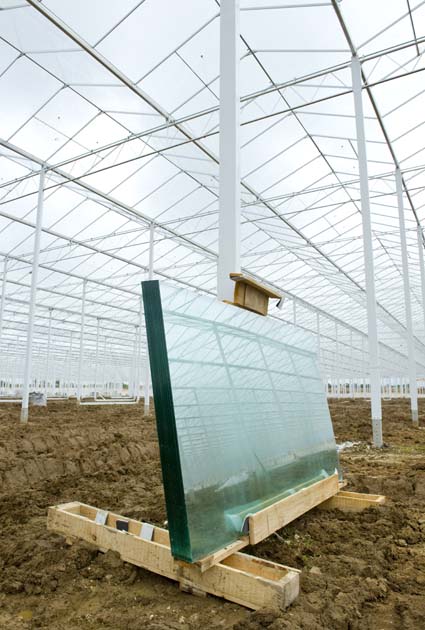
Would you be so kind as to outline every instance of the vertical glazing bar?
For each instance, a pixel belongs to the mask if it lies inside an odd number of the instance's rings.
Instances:
[[[32,370],[33,342],[34,326],[36,302],[38,275],[38,268],[43,214],[44,196],[44,189],[45,171],[41,169],[40,173],[35,230],[31,282],[29,312],[27,334],[25,359],[21,414],[20,421],[25,424],[28,422],[29,393]]]
[[[86,292],[87,280],[83,280],[83,285],[81,311],[80,339],[79,350],[78,378],[77,387],[77,401],[80,402],[82,395],[82,367],[83,363],[84,343],[84,332],[85,316],[86,296]]]
[[[239,60],[240,32],[239,21],[240,17],[239,0],[222,0],[220,10],[220,129],[219,140],[220,144],[219,153],[220,162],[219,169],[219,243],[217,277],[217,295],[220,300],[233,301],[234,284],[229,277],[229,272],[240,272],[240,147],[239,128],[240,106],[239,71]]]
[[[371,406],[373,437],[373,442],[376,447],[382,447],[383,443],[382,434],[382,417],[378,335],[373,248],[370,209],[367,157],[363,110],[361,66],[359,59],[355,56],[352,60],[351,66],[356,125],[360,186],[362,217],[365,275],[367,306],[368,337],[370,368]]]
[[[413,331],[411,302],[408,259],[403,200],[403,192],[402,177],[400,169],[396,168],[395,174],[397,195],[401,249],[405,310],[405,314],[407,333],[408,365],[410,392],[412,422],[418,425],[418,408],[417,381],[415,351],[415,343]]]

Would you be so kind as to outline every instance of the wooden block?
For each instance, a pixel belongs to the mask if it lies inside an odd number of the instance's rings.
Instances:
[[[240,282],[236,282],[235,284],[234,295],[234,304],[241,306],[244,306],[245,302],[245,298],[246,286],[244,283]]]
[[[70,513],[61,506],[49,507],[47,521],[48,529],[65,536],[79,538],[95,545],[103,550],[113,550],[119,553],[122,560],[149,570],[176,581],[186,590],[194,592],[207,592],[255,610],[264,606],[285,608],[297,597],[299,590],[299,571],[273,562],[263,560],[241,553],[234,553],[204,572],[199,565],[176,561],[171,554],[168,532],[160,528],[154,527],[153,540],[142,539],[139,535],[142,523],[133,519],[126,519],[129,524],[129,533],[115,530],[114,524],[125,517],[110,513],[105,526],[94,521],[98,509],[81,503],[79,513],[75,513],[75,503]]]
[[[306,488],[301,489],[294,494],[274,503],[249,517],[249,538],[250,544],[256,544],[311,509],[322,503],[327,499],[338,493],[339,488],[338,479],[338,474],[337,473],[325,479],[319,481]]]
[[[345,491],[340,491],[334,496],[320,504],[319,508],[328,510],[335,509],[340,509],[341,511],[352,512],[358,512],[373,506],[380,506],[384,505],[386,501],[386,497],[382,495],[375,495]]]
[[[268,305],[269,297],[260,290],[249,285],[246,285],[245,290],[245,308],[249,309],[262,315],[267,315],[268,309]]]
[[[230,273],[230,278],[235,281],[234,298],[233,304],[240,307],[257,313],[266,316],[268,312],[268,306],[269,298],[281,299],[280,295],[264,286],[252,279],[239,273]]]
[[[214,565],[217,564],[229,556],[233,554],[249,544],[249,536],[245,536],[230,544],[216,552],[207,556],[203,559],[199,560],[195,563],[200,567],[202,572],[203,572],[210,568]]]
[[[276,299],[281,299],[282,295],[275,291],[265,286],[253,279],[241,273],[235,273],[233,272],[228,275],[233,281],[238,282],[242,282],[246,285],[250,286],[259,290],[268,297]]]

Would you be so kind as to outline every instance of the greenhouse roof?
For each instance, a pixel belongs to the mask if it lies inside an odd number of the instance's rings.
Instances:
[[[154,275],[215,295],[218,247],[219,135],[219,2],[215,0],[122,0],[118,2],[71,0],[0,0],[0,260],[7,258],[7,292],[3,344],[25,344],[40,168],[45,168],[45,196],[36,315],[37,335],[42,346],[49,313],[64,336],[79,332],[83,280],[87,280],[87,325],[95,328],[97,318],[126,344],[139,320],[140,282],[147,277],[150,233],[154,225]],[[314,1],[241,0],[240,76],[241,88],[241,260],[243,270],[287,295],[286,307],[272,313],[314,331],[319,312],[324,339],[346,350],[346,364],[353,362],[353,345],[358,351],[358,366],[364,365],[367,324],[359,174],[351,70],[352,56],[357,54],[362,64],[363,85],[379,333],[386,373],[405,372],[406,326],[395,168],[402,171],[414,331],[419,372],[425,373],[425,335],[418,245],[425,219],[425,91],[424,86],[425,2],[409,0],[352,0]]]

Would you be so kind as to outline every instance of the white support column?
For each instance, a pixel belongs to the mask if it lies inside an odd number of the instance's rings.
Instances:
[[[105,378],[106,372],[106,356],[107,342],[107,338],[106,333],[104,337],[103,354],[102,377],[102,390],[104,391],[100,392],[103,394],[105,389],[106,389],[106,393],[108,393],[108,387],[105,385],[106,381],[106,376]]]
[[[99,344],[100,324],[100,320],[101,319],[97,318],[96,335],[95,358],[94,381],[94,400],[96,400],[97,396],[97,377],[98,372],[99,350]]]
[[[43,168],[40,173],[35,230],[31,282],[29,311],[26,346],[22,400],[20,420],[25,425],[28,421],[29,393],[32,371],[33,341],[36,300],[40,246],[43,213],[45,172]]]
[[[70,342],[68,358],[68,380],[67,393],[68,397],[70,396],[71,392],[73,376],[72,367],[73,342],[73,331],[71,331],[70,334]]]
[[[0,345],[2,340],[3,323],[4,311],[6,295],[7,273],[8,269],[8,258],[5,256],[3,269],[2,288],[1,294],[0,313]]]
[[[51,334],[52,312],[52,308],[50,308],[49,311],[48,335],[47,344],[47,354],[46,358],[45,377],[45,393],[47,398],[48,392],[48,383],[50,367],[50,360],[51,338]]]
[[[139,322],[138,326],[139,334],[137,354],[137,359],[136,382],[136,402],[139,402],[140,396],[140,390],[141,368],[141,352],[142,340],[143,318],[143,300],[141,295],[140,299],[139,312]]]
[[[316,320],[317,340],[317,350],[319,366],[321,366],[321,343],[320,322],[320,315],[318,311],[316,313]]]
[[[147,336],[145,334],[146,342],[146,358],[145,363],[144,386],[144,414],[145,416],[149,415],[150,407],[150,368],[148,346],[147,340]],[[155,228],[154,224],[151,224],[150,229],[149,254],[148,280],[152,280],[154,273],[154,238]]]
[[[418,405],[416,365],[415,352],[415,343],[413,331],[411,302],[408,259],[403,200],[403,192],[402,177],[400,169],[397,166],[395,174],[397,195],[401,249],[405,311],[407,334],[408,363],[411,409],[412,421],[416,426],[418,423]]]
[[[423,241],[423,236],[421,227],[418,224],[417,229],[418,252],[419,254],[419,263],[421,282],[421,287],[422,307],[424,322],[424,338],[425,336],[425,268],[424,264]]]
[[[334,365],[335,369],[336,389],[336,397],[339,398],[341,393],[340,388],[340,374],[339,369],[340,371],[339,349],[338,326],[337,322],[335,320],[335,352]]]
[[[132,397],[136,399],[137,397],[136,388],[137,390],[137,383],[138,375],[137,377],[138,363],[138,358],[139,336],[139,327],[136,323],[135,328],[134,344],[133,353],[132,366],[131,385],[132,385],[131,389],[131,393]]]
[[[383,443],[382,434],[382,419],[378,332],[377,323],[374,264],[369,193],[367,157],[363,110],[361,65],[359,59],[355,55],[352,59],[351,65],[356,125],[362,216],[365,278],[367,305],[368,338],[370,365],[371,407],[373,438],[373,442],[376,447],[382,447]]]
[[[240,99],[239,76],[240,17],[239,0],[222,0],[220,8],[220,131],[219,140],[220,144],[219,155],[220,159],[219,172],[219,241],[217,279],[217,299],[233,301],[234,287],[234,282],[229,279],[229,272],[240,272],[240,142],[239,133]]]
[[[77,385],[77,402],[81,402],[82,392],[82,367],[83,363],[84,343],[84,334],[85,314],[86,296],[86,292],[87,280],[83,280],[83,285],[81,311],[80,339],[79,348],[78,378]]]

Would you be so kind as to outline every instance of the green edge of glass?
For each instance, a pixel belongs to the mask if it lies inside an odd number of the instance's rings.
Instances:
[[[147,336],[151,374],[155,406],[156,419],[167,514],[172,552],[174,557],[187,561],[192,562],[192,557],[189,533],[188,518],[185,503],[185,498],[178,442],[166,341],[160,291],[159,280],[142,281],[142,289]]]

